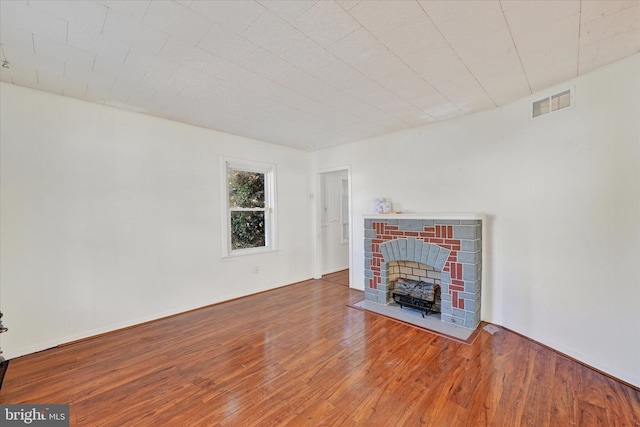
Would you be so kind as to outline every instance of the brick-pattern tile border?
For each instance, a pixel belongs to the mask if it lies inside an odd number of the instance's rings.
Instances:
[[[393,218],[365,218],[365,299],[382,304],[388,304],[390,300],[389,277],[387,263],[395,261],[413,261],[428,265],[441,272],[442,298],[441,317],[442,321],[474,329],[480,322],[481,273],[482,267],[482,220],[399,219]]]

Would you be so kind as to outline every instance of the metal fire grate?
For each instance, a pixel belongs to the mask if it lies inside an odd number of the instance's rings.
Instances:
[[[416,309],[421,311],[422,317],[431,313],[437,313],[434,309],[434,303],[440,299],[440,285],[412,280],[404,279],[400,279],[395,283],[392,295],[394,300],[401,308],[408,307]]]

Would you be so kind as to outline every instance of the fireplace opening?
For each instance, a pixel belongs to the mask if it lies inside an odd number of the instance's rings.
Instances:
[[[396,261],[388,263],[390,295],[391,299],[390,303],[394,302],[402,308],[407,307],[420,310],[423,317],[431,313],[440,313],[441,309],[441,272],[428,265],[412,261]]]

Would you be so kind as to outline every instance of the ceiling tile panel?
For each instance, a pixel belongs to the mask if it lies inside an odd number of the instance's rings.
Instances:
[[[340,91],[324,83],[278,57],[268,52],[261,48],[259,48],[243,62],[243,65],[255,72],[260,74],[281,85],[294,91],[305,95],[317,100],[323,101],[339,95]]]
[[[434,121],[435,120],[431,117],[423,110],[414,106],[410,106],[402,109],[397,110],[391,113],[393,115],[404,122],[412,126],[420,126]]]
[[[618,36],[627,32],[638,30],[640,29],[640,1],[635,7],[627,8],[616,13],[607,14],[601,18],[582,24],[580,31],[580,41],[581,45],[587,45],[608,38]],[[640,44],[640,39],[637,43]]]
[[[441,93],[445,94],[454,93],[463,93],[467,91],[474,91],[481,87],[475,76],[465,67],[463,68],[455,68],[449,73],[439,73],[436,75],[431,75],[429,78],[429,83]]]
[[[55,58],[50,58],[30,53],[17,52],[17,54],[11,56],[14,58],[11,64],[10,69],[15,71],[14,67],[22,68],[21,67],[29,68],[41,73],[45,72],[48,74],[63,77],[65,68],[65,61]]]
[[[390,75],[409,69],[409,68],[404,62],[391,52],[386,50],[375,56],[365,58],[353,63],[354,68],[355,68],[363,74],[374,80],[381,80]]]
[[[254,72],[272,81],[280,83],[283,83],[286,88],[286,75],[302,71],[272,53],[260,48],[258,48],[242,61],[241,65]]]
[[[483,1],[457,1],[453,2],[447,1],[421,1],[422,6],[437,27],[454,46],[458,43],[465,43],[476,38],[490,34],[506,26],[506,22],[499,1],[485,0]]]
[[[278,55],[288,62],[309,73],[314,73],[336,61],[336,57],[331,53],[308,38],[304,38],[290,47],[285,51]]]
[[[272,13],[268,12],[261,15],[250,27],[243,31],[242,36],[250,40],[254,43],[273,53],[280,54],[294,48],[306,38],[305,35],[293,27],[281,18]]]
[[[427,86],[420,91],[420,97],[417,97],[411,100],[411,104],[416,107],[424,111],[440,105],[450,104],[451,102],[443,93],[436,89],[429,89]]]
[[[381,120],[386,120],[389,116],[388,114],[369,104],[354,97],[349,96],[345,96],[334,98],[331,103],[338,109],[368,122],[377,123]]]
[[[444,39],[439,31],[425,14],[421,13],[419,15],[407,20],[404,24],[396,27],[387,32],[377,35],[377,38],[389,49],[400,57],[405,57],[423,49],[433,49],[434,45],[439,45],[443,43]]]
[[[186,86],[185,82],[176,74],[166,69],[153,71],[146,73],[141,82],[145,86],[150,87],[159,87],[162,92],[174,95],[178,95]]]
[[[427,76],[436,76],[442,74],[446,74],[457,71],[461,69],[466,69],[465,65],[461,62],[457,54],[445,40],[434,43],[429,47],[420,50],[403,57],[402,60],[413,70],[419,74],[423,74]]]
[[[101,32],[109,8],[101,3],[72,0],[61,1],[59,0],[49,0],[47,1],[32,1],[28,3],[30,7],[75,24],[77,28],[81,26],[86,31]]]
[[[504,105],[510,101],[531,95],[531,90],[529,84],[523,74],[513,73],[506,71],[484,76],[478,78],[483,88],[498,106]]]
[[[110,12],[111,13],[115,12],[120,15],[124,15],[141,21],[144,17],[151,3],[151,0],[137,0],[133,1],[113,0],[100,0],[97,2],[108,7]]]
[[[319,1],[310,8],[294,21],[295,27],[302,31],[309,37],[321,45],[327,47],[331,45],[360,28],[358,22],[354,19],[341,7],[332,1]]]
[[[604,18],[608,15],[617,13],[629,8],[638,7],[638,0],[609,0],[607,1],[583,1],[580,6],[581,16],[581,23],[586,24],[596,20]]]
[[[441,94],[440,94],[424,79],[409,69],[405,69],[395,74],[388,76],[379,83],[412,105],[421,108],[425,107],[425,103],[430,106],[436,103],[448,102]]]
[[[194,44],[200,41],[207,32],[213,23],[208,19],[177,3],[170,1],[152,1],[143,20],[143,22],[154,28],[161,30],[177,38]]]
[[[268,97],[269,102],[276,103],[284,105],[295,108],[299,108],[298,106],[304,105],[308,101],[315,101],[307,96],[286,88],[279,87],[277,91],[270,95]]]
[[[180,65],[172,61],[138,48],[132,47],[124,63],[126,66],[144,70],[145,72],[156,71],[161,71],[174,72]]]
[[[239,33],[245,30],[260,16],[265,12],[265,8],[261,5],[253,1],[223,1],[197,0],[192,2],[189,8],[193,11],[221,25],[234,32]]]
[[[591,3],[590,1],[584,2],[577,0],[549,1],[510,0],[501,2],[502,9],[507,20],[511,31],[514,37],[520,34],[539,30],[540,28],[548,26],[559,20],[564,20],[571,17],[578,21],[580,16],[580,12],[585,3]]]
[[[288,0],[265,0],[263,1],[258,1],[258,3],[288,22],[292,23],[300,16],[315,4],[319,0],[298,0],[294,1]]]
[[[566,46],[571,45],[574,52],[577,52],[580,31],[579,30],[579,15],[572,15],[552,22],[530,30],[530,31],[514,34],[514,41],[522,57],[534,52],[548,52],[553,51],[558,44]]]
[[[368,93],[360,99],[369,104],[379,106],[382,111],[388,112],[410,107],[411,105],[400,97],[386,88],[383,87]]]
[[[181,90],[177,96],[181,99],[186,103],[194,102],[206,103],[214,94],[213,87],[212,89],[213,79],[205,83],[201,82],[196,85],[185,86],[182,91]]]
[[[486,58],[507,55],[516,51],[512,38],[507,27],[501,27],[497,31],[462,42],[458,42],[453,45],[455,51],[464,64],[470,64],[484,61]]]
[[[63,91],[62,95],[72,97],[77,99],[81,99],[86,100],[86,95],[87,83],[83,81],[78,81],[64,78],[62,82],[63,87]]]
[[[349,10],[356,6],[361,2],[364,0],[336,0],[336,1],[343,9],[348,10]]]
[[[339,87],[348,82],[362,77],[364,75],[341,60],[337,59],[329,64],[317,70],[314,74],[317,78],[333,86]]]
[[[207,52],[200,48],[172,37],[170,37],[157,55],[159,56],[175,62],[192,69],[202,71],[206,70],[217,60],[222,60],[222,58],[217,57]],[[227,77],[232,76],[229,73]]]
[[[105,75],[110,75],[117,79],[129,81],[133,84],[136,84],[140,82],[144,76],[146,72],[145,68],[139,68],[135,66],[121,63],[111,60],[99,57],[97,57],[92,68],[94,72]]]
[[[352,65],[357,63],[362,60],[381,54],[387,50],[385,46],[378,40],[369,33],[366,29],[360,28],[342,39],[327,49],[347,63]]]
[[[52,59],[59,60],[86,68],[91,69],[96,57],[96,53],[76,48],[62,43],[60,43],[38,35],[34,35],[34,47],[37,55]]]
[[[369,93],[375,91],[382,87],[380,84],[374,81],[366,76],[362,75],[362,76],[352,80],[350,80],[338,86],[339,89],[344,93],[357,98],[361,98],[365,97]]]
[[[219,56],[236,63],[250,55],[257,47],[254,43],[239,35],[232,32],[217,24],[213,24],[207,33],[197,45],[200,48],[206,51]],[[221,39],[226,42],[220,43]]]
[[[635,30],[592,43],[580,47],[580,53],[578,69],[580,74],[586,73],[615,61],[629,56],[639,52],[640,50],[639,42],[640,38],[640,30]]]
[[[12,50],[20,52],[34,53],[32,32],[18,28],[9,24],[2,24],[0,27],[0,43],[2,46],[1,52],[5,55],[5,48],[7,51]],[[7,56],[6,60],[10,60]],[[5,59],[3,56],[1,59]]]
[[[244,82],[241,72],[245,70],[242,66],[212,54],[211,62],[207,64],[200,70],[211,77],[232,81],[237,81]]]
[[[417,2],[411,1],[378,0],[374,1],[364,1],[359,3],[349,10],[349,14],[374,35],[377,36],[404,26],[409,22],[420,16],[425,16],[424,11]]]
[[[126,79],[116,79],[105,99],[103,101],[108,104],[115,102],[120,102],[124,105],[126,105],[133,93],[152,91],[153,89],[137,82]],[[142,109],[147,110],[151,109],[151,105],[131,105]]]
[[[65,43],[67,34],[67,21],[34,8],[28,6],[27,2],[19,1],[0,1],[0,26],[10,25],[17,28],[36,34],[61,43]]]
[[[96,73],[96,72],[90,69],[69,64],[65,64],[63,76],[67,78],[78,81],[91,82],[96,86],[107,88],[111,87],[115,81],[115,77],[109,75]]]
[[[336,111],[333,105],[332,105],[308,98],[305,98],[295,105],[296,108],[303,112],[322,118],[335,125],[343,126],[347,126],[352,122],[354,118],[341,112]]]
[[[81,49],[88,52],[95,52],[96,56],[108,58],[118,62],[124,62],[131,46],[113,38],[107,37],[97,33],[87,31],[84,26],[76,26],[75,23],[70,23],[69,28],[67,42],[69,46]]]
[[[157,53],[164,45],[169,37],[167,33],[155,29],[143,23],[137,18],[131,15],[123,14],[110,9],[103,28],[102,34],[107,37],[111,37],[124,43]],[[125,3],[134,3],[132,2],[122,2]]]
[[[465,15],[469,13],[469,1],[430,0],[419,0],[420,5],[434,23],[437,25],[457,17]]]
[[[541,91],[557,84],[575,77],[577,73],[577,56],[572,56],[565,58],[559,58],[556,60],[539,67],[535,67],[533,66],[527,69],[527,77],[533,91]]]
[[[37,74],[36,70],[29,66],[17,65],[19,66],[13,66],[9,69],[0,68],[0,80],[7,83],[34,88],[38,86]]]
[[[570,40],[567,42],[560,42],[553,47],[549,47],[543,50],[521,51],[520,53],[522,61],[528,74],[530,69],[537,68],[541,68],[551,66],[555,63],[570,60],[574,62],[574,74],[577,74],[577,63],[578,57],[577,40]]]
[[[524,72],[519,57],[515,51],[510,51],[502,54],[490,57],[478,62],[468,64],[468,67],[472,74],[480,81],[485,78],[490,78],[497,74],[501,74],[513,76],[517,78],[524,78]]]
[[[435,120],[444,120],[460,116],[462,113],[456,105],[450,103],[448,104],[441,104],[430,108],[425,110],[425,114],[434,119]]]
[[[459,109],[462,114],[466,114],[475,111],[483,111],[495,107],[495,104],[480,85],[476,85],[475,87],[460,91],[448,91],[443,88],[443,94]]]

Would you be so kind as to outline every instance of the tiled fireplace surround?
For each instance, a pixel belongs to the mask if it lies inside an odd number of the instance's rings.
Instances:
[[[440,219],[424,216],[383,214],[365,216],[364,222],[365,290],[365,299],[380,304],[388,304],[392,302],[390,271],[399,271],[394,262],[416,267],[418,271],[433,269],[440,272],[441,298],[441,321],[469,328],[475,328],[480,322],[481,275],[482,269],[482,219],[474,216]]]

